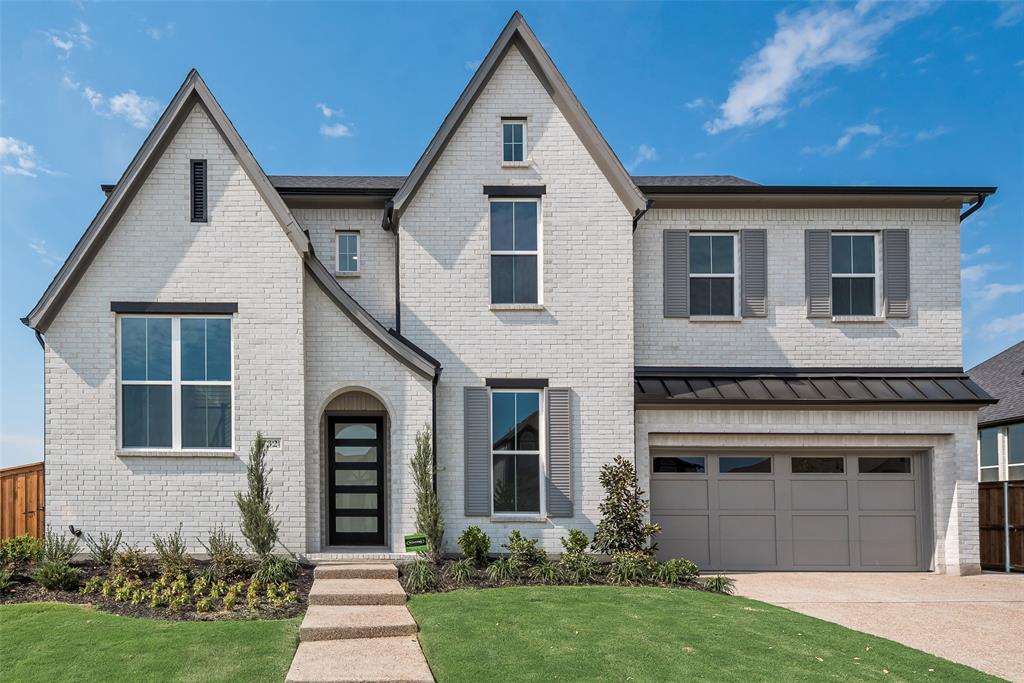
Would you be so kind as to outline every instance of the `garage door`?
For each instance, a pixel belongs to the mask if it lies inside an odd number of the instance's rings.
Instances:
[[[924,526],[922,478],[923,456],[919,454],[765,454],[699,453],[654,449],[651,466],[651,518],[663,528],[656,538],[660,558],[686,557],[705,569],[740,570],[864,570],[907,571],[927,569]]]

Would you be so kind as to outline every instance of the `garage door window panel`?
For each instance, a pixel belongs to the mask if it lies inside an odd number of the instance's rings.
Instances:
[[[658,456],[654,458],[654,471],[660,473],[699,474],[706,474],[705,456]]]
[[[858,460],[858,470],[860,474],[911,474],[911,457],[860,457]]]
[[[844,474],[845,470],[845,459],[842,457],[793,457],[791,460],[791,470],[793,474]]]
[[[719,457],[719,474],[772,474],[772,460],[771,456],[761,457],[727,456]]]

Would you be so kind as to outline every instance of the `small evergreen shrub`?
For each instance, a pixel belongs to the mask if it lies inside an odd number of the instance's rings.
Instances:
[[[530,539],[523,536],[519,530],[512,530],[509,535],[507,543],[502,546],[509,551],[509,558],[517,569],[525,570],[547,560],[546,553],[537,547],[540,539]]]
[[[210,530],[206,543],[200,541],[209,556],[211,563],[211,573],[214,578],[225,579],[243,572],[250,567],[250,560],[241,546],[227,531],[221,524]]]
[[[516,578],[518,572],[518,568],[511,558],[505,557],[497,559],[486,568],[486,574],[489,580],[494,583],[502,583],[510,581]]]
[[[689,560],[676,558],[668,560],[662,563],[657,564],[654,574],[654,578],[657,582],[665,584],[685,583],[691,581],[698,576],[699,571],[696,565]]]
[[[585,553],[590,542],[585,532],[578,529],[570,529],[568,538],[562,537],[561,542],[564,550],[563,555],[567,554],[572,555],[579,555]]]
[[[654,550],[650,542],[651,537],[660,532],[660,526],[647,521],[646,515],[649,503],[639,485],[635,469],[632,463],[621,456],[616,456],[613,462],[602,466],[599,480],[605,491],[605,499],[599,506],[602,517],[598,525],[592,545],[597,552],[609,555],[626,552],[639,552],[652,555]]]
[[[13,570],[4,568],[0,568],[0,594],[7,592],[11,588],[16,584],[13,578],[14,574]]]
[[[655,561],[651,556],[643,552],[621,552],[612,556],[611,563],[608,573],[608,579],[613,583],[630,585],[649,582],[653,578]]]
[[[63,562],[51,561],[44,561],[38,567],[32,577],[35,581],[47,591],[53,591],[62,590],[66,591],[75,590],[78,586],[82,571]]]
[[[472,573],[472,561],[468,558],[455,561],[448,564],[444,570],[445,577],[452,583],[456,585],[461,585],[467,583],[471,577]]]
[[[111,564],[111,570],[113,575],[118,576],[124,576],[128,577],[141,575],[145,567],[145,558],[141,549],[134,545],[125,544],[122,549],[114,555]]]
[[[43,543],[40,539],[27,535],[23,535],[0,540],[0,567],[4,567],[30,563],[38,561],[42,558],[43,548]]]
[[[562,579],[562,573],[560,565],[549,561],[545,559],[539,563],[529,568],[527,572],[530,579],[541,582],[551,584],[559,583]]]
[[[591,583],[596,579],[599,568],[597,560],[585,552],[590,542],[587,536],[583,531],[570,528],[568,538],[563,537],[561,541],[563,548],[563,552],[559,560],[559,566],[564,579],[577,584]]]
[[[256,570],[252,577],[262,583],[279,583],[288,581],[294,576],[297,570],[297,563],[291,556],[279,555],[267,555],[259,558]]]
[[[181,531],[182,526],[179,522],[177,529],[163,538],[157,535],[153,535],[153,544],[157,554],[157,561],[162,574],[169,575],[188,575],[192,568],[192,558],[188,555],[185,541]]]
[[[411,593],[417,593],[428,592],[436,588],[438,583],[438,575],[434,564],[428,560],[420,559],[416,559],[408,565],[404,574],[404,585],[407,591]]]
[[[416,496],[416,507],[415,514],[417,531],[426,535],[428,547],[426,556],[437,565],[442,561],[444,524],[437,493],[434,487],[434,475],[433,448],[430,427],[426,426],[415,435],[415,451],[409,462]]]
[[[113,537],[104,532],[100,533],[98,538],[93,537],[90,533],[85,535],[85,543],[94,561],[101,566],[110,567],[121,544],[122,540],[122,532],[119,530]]]
[[[267,444],[258,431],[249,453],[247,468],[248,490],[244,493],[236,491],[236,500],[241,516],[241,532],[256,555],[261,558],[271,554],[277,544],[279,524],[274,518],[270,500],[271,494],[269,478],[272,471],[267,464]]]
[[[491,542],[489,536],[477,526],[469,526],[459,537],[457,542],[464,555],[472,561],[477,568],[483,568],[487,563],[491,548]]]
[[[735,581],[730,577],[718,574],[717,575],[706,577],[700,580],[700,587],[704,590],[710,592],[728,595],[732,595],[735,590]]]
[[[78,551],[79,545],[78,539],[72,536],[64,536],[48,529],[45,534],[43,545],[41,558],[43,562],[62,564],[68,564]]]

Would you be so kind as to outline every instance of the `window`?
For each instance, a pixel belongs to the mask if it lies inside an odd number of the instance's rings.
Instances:
[[[531,200],[492,200],[490,204],[491,284],[491,304],[538,304],[538,216],[539,202]]]
[[[858,462],[859,474],[911,474],[911,457],[859,457]]]
[[[831,238],[832,316],[874,316],[877,310],[876,299],[878,291],[876,252],[876,236],[872,234],[844,234],[832,233]]]
[[[498,513],[532,513],[539,514],[541,510],[540,401],[541,394],[537,391],[495,391],[491,392],[493,512]]]
[[[771,456],[766,457],[719,457],[719,473],[724,474],[763,473],[771,474],[772,470]]]
[[[1008,470],[1007,479],[1012,481],[1017,480],[1024,480],[1024,424],[1017,424],[1007,427],[1007,458]]]
[[[502,159],[504,163],[524,161],[525,155],[525,121],[519,120],[512,120],[504,119],[502,123],[503,147],[503,154]]]
[[[359,272],[359,233],[351,231],[339,231],[336,233],[337,245],[336,272],[346,274],[353,274]]]
[[[121,428],[121,447],[125,449],[230,449],[232,445],[232,366],[231,319],[223,317],[126,317],[120,317],[119,353]]]
[[[996,428],[979,429],[979,481],[1000,481],[999,464],[999,444],[1001,428]]]
[[[207,222],[208,218],[207,203],[207,165],[206,160],[191,160],[190,165],[191,201],[191,222]]]
[[[706,472],[705,467],[705,458],[702,456],[683,456],[663,457],[659,456],[654,458],[654,472],[671,473],[703,474]]]
[[[843,457],[792,457],[791,462],[791,472],[794,474],[843,474],[845,470]]]
[[[690,316],[731,316],[736,314],[735,308],[738,280],[736,276],[736,240],[734,235],[710,234],[691,234],[689,238]]]

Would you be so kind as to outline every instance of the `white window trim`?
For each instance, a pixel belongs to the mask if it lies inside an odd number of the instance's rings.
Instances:
[[[977,458],[978,481],[981,482],[981,471],[987,469],[997,469],[997,481],[1021,481],[1019,480],[1011,480],[1009,476],[1011,468],[1024,468],[1024,463],[1018,463],[1010,464],[1009,459],[1009,430],[1012,425],[1003,425],[989,428],[979,428],[976,442]],[[997,465],[981,466],[981,448],[982,444],[981,431],[994,428],[996,432],[997,456]]]
[[[500,158],[503,166],[518,166],[527,165],[529,160],[528,153],[528,126],[527,117],[511,116],[502,116],[500,122],[500,133],[501,151]],[[504,126],[510,124],[517,124],[522,126],[522,160],[518,161],[506,160],[504,156]]]
[[[233,453],[235,449],[235,420],[237,413],[234,382],[234,369],[235,333],[233,316],[212,314],[180,315],[152,314],[117,314],[115,318],[116,381],[115,385],[117,417],[116,432],[116,451],[127,453],[163,453],[171,451],[186,453]],[[230,356],[230,381],[181,381],[181,354],[180,321],[185,318],[214,319],[226,319],[231,321]],[[181,445],[181,387],[186,385],[230,386],[231,407],[230,443],[228,448],[202,448],[190,447],[184,450]],[[172,389],[171,401],[172,413],[172,447],[124,447],[122,439],[123,428],[122,385],[170,385]],[[122,380],[122,347],[121,320],[126,318],[171,319],[171,380]]]
[[[690,319],[696,321],[723,322],[730,322],[741,320],[740,311],[740,271],[739,234],[734,232],[727,232],[691,231],[687,238],[687,252],[688,290],[692,295],[692,288],[691,284],[693,278],[733,278],[734,282],[733,293],[733,312],[727,315],[715,314],[689,314]],[[690,268],[691,251],[689,247],[689,237],[705,237],[723,236],[732,238],[733,246],[733,270],[732,274],[720,273],[694,273]]]
[[[361,270],[361,235],[359,230],[345,229],[339,229],[335,231],[335,271],[337,275],[351,276],[360,274]],[[356,240],[356,251],[355,256],[356,270],[343,270],[341,267],[341,258],[340,249],[342,236],[350,236],[354,236]]]
[[[540,199],[532,198],[489,198],[487,210],[488,231],[487,236],[489,253],[487,263],[488,270],[487,297],[489,304],[493,310],[540,310],[544,307],[543,266],[543,257],[542,253],[543,239],[543,223],[542,204]],[[537,248],[533,250],[494,250],[490,249],[491,237],[491,205],[495,203],[525,203],[531,202],[536,204],[537,225],[536,230],[536,240]],[[520,303],[496,303],[491,300],[491,291],[493,274],[491,268],[492,256],[511,255],[536,256],[537,290],[537,301]]]
[[[873,277],[874,281],[873,292],[873,312],[869,315],[858,314],[850,315],[831,315],[834,319],[842,321],[869,322],[883,318],[881,284],[881,270],[882,262],[881,258],[879,233],[875,232],[856,231],[831,231],[829,236],[830,244],[830,301],[834,290],[833,286],[835,278],[844,278],[848,279]],[[873,238],[874,273],[849,273],[837,274],[832,272],[831,251],[831,237],[836,236],[868,236]]]
[[[492,431],[488,436],[490,443],[489,495],[490,499],[491,517],[498,520],[513,521],[531,521],[535,518],[546,518],[546,418],[545,389],[511,389],[491,389],[488,398],[489,422],[492,426]],[[493,395],[502,393],[533,393],[538,395],[539,409],[538,423],[539,431],[539,451],[527,451],[509,450],[495,451],[493,447]],[[534,455],[538,456],[539,511],[535,513],[518,511],[512,512],[494,511],[494,465],[493,461],[495,454]]]

